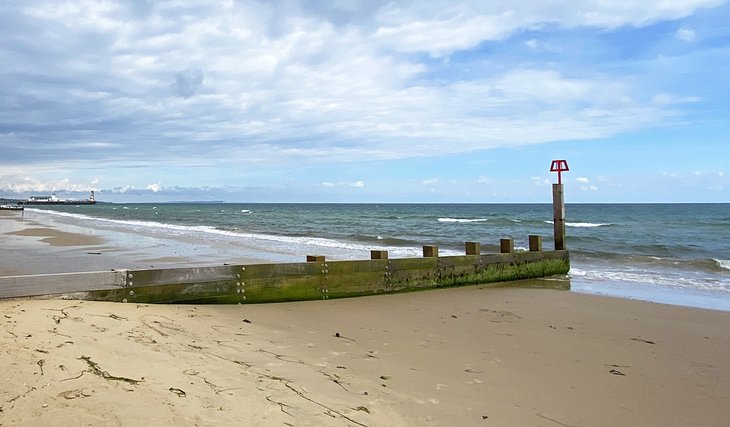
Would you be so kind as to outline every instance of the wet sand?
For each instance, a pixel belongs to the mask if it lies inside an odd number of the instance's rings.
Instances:
[[[107,271],[111,269],[130,269],[186,267],[227,263],[243,263],[262,262],[254,257],[243,257],[227,246],[182,237],[168,238],[139,231],[92,228],[83,228],[61,218],[55,218],[29,211],[22,213],[10,211],[0,211],[0,236],[2,256],[0,256],[0,276],[63,273],[87,271]]]
[[[90,246],[103,244],[104,240],[100,237],[87,235],[76,233],[71,233],[49,228],[26,228],[26,229],[5,233],[6,235],[23,236],[42,237],[41,242],[47,243],[53,246]]]
[[[31,299],[0,301],[0,367],[4,371],[0,394],[0,425],[426,425],[505,426],[726,425],[730,415],[730,312],[686,308],[556,290],[471,287],[339,300],[240,306],[146,305]],[[2,254],[0,272],[66,267],[67,271],[102,270],[123,263],[180,263],[191,258],[164,251],[125,247],[114,237],[67,228],[48,235],[53,226],[32,219],[1,215]],[[54,245],[53,236],[69,239],[73,245]]]

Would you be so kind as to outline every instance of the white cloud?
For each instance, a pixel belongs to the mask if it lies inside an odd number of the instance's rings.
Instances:
[[[162,188],[161,183],[159,182],[155,183],[149,184],[144,188],[153,192],[159,192]]]
[[[501,15],[473,15],[461,14],[445,19],[438,19],[426,21],[416,20],[403,23],[397,26],[379,28],[374,35],[377,40],[400,51],[409,52],[427,52],[434,56],[440,56],[449,54],[456,50],[469,49],[486,40],[497,40],[507,36],[510,32],[515,30],[515,26],[509,24],[503,17],[510,14],[505,13]]]
[[[581,191],[588,192],[593,192],[598,191],[598,187],[594,185],[583,185],[579,188],[581,188]]]
[[[480,175],[477,181],[478,184],[488,184],[492,182],[492,181],[489,177],[482,175],[481,177]]]
[[[589,179],[585,177],[578,177],[577,179],[576,177],[576,182],[583,183],[589,183]]]
[[[537,187],[549,186],[551,183],[549,179],[542,177],[536,176],[534,176],[530,178],[531,182]]]
[[[122,193],[122,194],[138,190],[132,185],[126,185],[122,187],[117,187],[112,189],[106,190],[112,193]]]
[[[398,51],[413,52],[427,52],[434,56],[446,55],[454,51],[471,48],[483,42],[502,40],[517,31],[533,28],[546,23],[553,23],[565,27],[580,27],[587,26],[610,29],[626,25],[643,26],[662,20],[674,20],[688,15],[701,8],[719,5],[723,0],[694,0],[679,2],[647,2],[639,0],[630,0],[619,2],[597,2],[588,0],[568,2],[554,2],[547,5],[540,0],[515,2],[507,1],[482,1],[476,0],[456,3],[436,2],[416,2],[409,5],[392,2],[380,10],[376,16],[375,39]]]
[[[671,104],[673,100],[672,96],[666,93],[659,93],[652,98],[652,102],[655,104],[662,105],[666,105]]]
[[[426,186],[431,186],[436,185],[439,181],[439,179],[434,177],[435,178],[426,179],[421,181],[421,185]]]
[[[31,193],[71,192],[88,192],[95,189],[97,179],[87,184],[71,182],[70,178],[66,178],[55,180],[40,180],[30,176],[5,175],[0,177],[0,190],[16,194]]]
[[[669,94],[665,93],[660,93],[652,96],[652,103],[659,106],[664,106],[681,104],[688,103],[696,103],[702,100],[698,97],[694,96],[678,98]]]
[[[690,43],[694,42],[696,39],[696,32],[693,30],[688,28],[682,27],[677,30],[675,37],[679,40],[684,41]]]
[[[324,187],[340,187],[344,186],[356,188],[365,188],[365,183],[361,180],[357,180],[359,181],[351,182],[332,182],[326,181],[322,183],[323,188]]]

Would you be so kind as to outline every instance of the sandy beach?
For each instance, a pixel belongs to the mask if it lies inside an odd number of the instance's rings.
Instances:
[[[730,312],[687,308],[557,290],[473,287],[327,301],[250,305],[144,305],[36,299],[0,300],[0,367],[5,372],[0,392],[0,425],[367,425],[509,426],[726,425],[730,417]],[[118,245],[113,235],[60,227],[5,213],[0,218],[3,239],[1,275],[24,274],[37,267],[70,271],[103,270],[122,263],[146,265],[156,253],[155,263],[191,263],[192,257]]]
[[[445,425],[503,426],[726,425],[730,415],[730,314],[552,290],[522,289],[491,289],[474,287],[340,300],[241,306],[159,306],[53,300],[1,301],[0,364],[6,372],[0,396],[0,425],[17,425]]]

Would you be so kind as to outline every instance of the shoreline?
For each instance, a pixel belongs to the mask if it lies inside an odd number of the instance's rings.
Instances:
[[[205,242],[198,239],[149,233],[141,231],[83,227],[63,217],[50,217],[30,211],[22,215],[8,211],[0,211],[0,235],[3,239],[4,255],[0,260],[0,276],[64,273],[118,269],[170,268],[209,265],[215,262],[226,263],[252,263],[265,261],[258,257],[215,242]]]
[[[486,288],[475,286],[422,292],[322,301],[251,305],[142,305],[55,300],[0,301],[3,316],[0,331],[0,365],[11,368],[0,392],[0,424],[58,424],[58,420],[73,419],[73,423],[184,425],[219,423],[317,425],[638,425],[723,425],[730,416],[730,367],[725,360],[730,348],[730,313],[687,308],[546,289]]]

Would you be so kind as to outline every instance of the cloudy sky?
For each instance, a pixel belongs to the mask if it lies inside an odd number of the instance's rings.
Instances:
[[[94,1],[0,1],[0,197],[17,197],[54,192],[71,198],[96,189],[98,199],[109,201],[217,200],[251,202],[550,202],[550,160],[567,159],[572,170],[564,176],[568,202],[729,202],[730,190],[730,3],[722,0],[601,0],[383,1],[378,0],[240,1]]]

